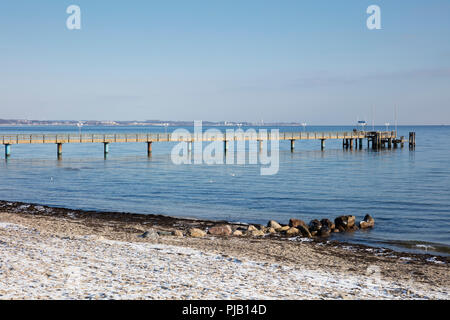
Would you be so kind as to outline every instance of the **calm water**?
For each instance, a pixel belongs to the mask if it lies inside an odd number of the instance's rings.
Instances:
[[[446,255],[450,253],[450,126],[418,126],[414,127],[398,127],[399,134],[407,137],[409,131],[417,131],[417,148],[412,152],[408,148],[375,152],[367,149],[350,151],[342,149],[342,141],[327,141],[325,151],[320,151],[320,141],[297,141],[295,153],[291,153],[289,142],[281,142],[280,169],[276,176],[260,176],[260,165],[173,165],[170,159],[171,143],[153,143],[153,157],[147,159],[145,143],[111,144],[109,157],[104,160],[102,144],[66,144],[63,148],[63,160],[56,160],[56,147],[52,145],[12,145],[12,157],[6,161],[1,149],[0,174],[0,199],[4,200],[28,202],[79,209],[120,211],[260,223],[265,224],[270,218],[286,224],[290,217],[297,217],[307,221],[314,218],[332,218],[344,214],[354,214],[359,220],[368,212],[376,219],[376,228],[370,231],[344,235],[333,235],[335,239],[405,250],[425,250]],[[0,133],[77,133],[77,127],[0,127]],[[115,133],[164,132],[164,127],[83,127],[83,133]],[[351,131],[354,127],[308,127],[307,131]],[[280,131],[302,131],[297,127],[283,127]]]

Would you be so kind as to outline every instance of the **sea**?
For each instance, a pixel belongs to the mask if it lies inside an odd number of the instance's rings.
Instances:
[[[279,147],[279,170],[274,175],[261,175],[261,164],[229,164],[175,164],[172,155],[176,142],[154,142],[152,156],[148,157],[145,143],[110,143],[108,157],[103,156],[103,144],[63,144],[63,158],[56,157],[56,146],[52,144],[11,145],[11,157],[6,159],[2,149],[0,157],[0,200],[16,201],[83,210],[125,212],[262,224],[272,220],[287,224],[290,218],[298,218],[308,222],[313,219],[334,218],[341,215],[355,215],[358,222],[368,213],[375,219],[375,227],[371,230],[332,234],[331,240],[393,249],[398,251],[450,255],[450,126],[397,126],[398,135],[408,137],[409,132],[416,132],[416,147],[411,150],[406,142],[404,148],[374,150],[368,149],[365,141],[362,149],[343,149],[342,140],[328,140],[323,151],[320,147],[320,140],[296,141],[295,150],[291,153],[289,141],[281,141]],[[77,134],[81,134],[170,133],[181,127],[145,126],[70,126],[0,126],[0,134]],[[285,132],[352,132],[354,126],[292,126],[270,127],[258,126],[252,128],[257,131],[263,129]],[[223,132],[238,127],[213,127]],[[395,130],[381,126],[374,130]],[[251,154],[252,150],[247,146],[246,153]],[[184,127],[192,132],[194,128]]]

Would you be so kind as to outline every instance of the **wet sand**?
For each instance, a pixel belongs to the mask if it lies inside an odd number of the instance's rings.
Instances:
[[[244,236],[219,237],[208,235],[204,238],[176,237],[168,234],[174,230],[186,230],[192,227],[205,229],[225,222],[173,218],[164,216],[79,211],[18,203],[0,201],[0,299],[448,299],[450,286],[449,258],[429,255],[401,253],[385,249],[353,245],[324,240],[314,240],[297,237],[290,238],[275,236],[256,237]],[[142,233],[149,230],[161,231],[159,236],[141,238]]]

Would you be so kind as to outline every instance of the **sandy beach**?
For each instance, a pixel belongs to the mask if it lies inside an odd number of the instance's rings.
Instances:
[[[224,237],[208,235],[202,238],[171,236],[174,229],[184,231],[192,227],[204,229],[224,222],[216,222],[130,214],[86,212],[3,202],[0,211],[0,299],[448,299],[450,286],[449,258],[395,252],[385,249],[336,243],[331,241],[320,241],[297,237],[286,238],[235,236]],[[149,237],[142,237],[143,232],[151,230]]]

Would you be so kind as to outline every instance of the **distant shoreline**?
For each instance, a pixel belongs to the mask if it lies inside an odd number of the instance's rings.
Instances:
[[[111,121],[116,123],[114,123],[103,121],[89,120],[87,121],[83,121],[83,127],[90,127],[94,126],[103,127],[131,127],[129,126],[142,127],[148,126],[155,127],[168,127],[191,126],[195,125],[193,121]],[[79,121],[69,120],[51,120],[47,121],[35,120],[8,120],[0,119],[0,127],[18,126],[23,127],[50,126],[72,126],[76,127]],[[233,122],[222,122],[203,121],[203,126],[220,127],[231,127],[242,126],[247,127],[251,126],[260,127],[302,127],[302,123],[295,123],[297,122],[288,123],[284,122],[276,123]],[[450,126],[450,124],[402,124],[397,127],[409,127],[413,126],[418,127],[441,127]],[[308,124],[308,127],[357,127],[357,124],[332,124],[328,125],[322,124]],[[374,127],[385,127],[385,124],[375,124]]]

